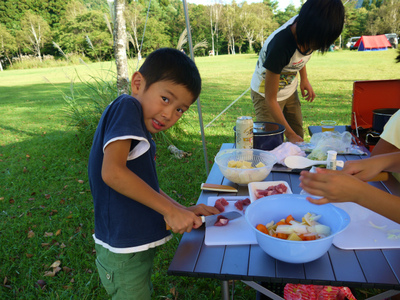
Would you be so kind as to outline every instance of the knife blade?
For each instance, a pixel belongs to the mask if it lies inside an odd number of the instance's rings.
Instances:
[[[238,218],[242,216],[243,215],[239,212],[235,211],[232,211],[228,212],[224,212],[216,215],[206,216],[201,216],[201,218],[203,222],[207,226],[214,226],[215,222],[216,223],[219,216],[222,216],[230,220],[233,220]]]
[[[219,214],[208,216],[201,216],[201,219],[203,223],[205,223],[206,226],[213,226],[216,222],[218,218],[218,216],[223,216],[228,219],[231,220],[233,220],[242,216],[243,215],[239,212],[235,211],[231,211],[229,212],[224,212]],[[166,228],[167,230],[171,230],[171,227],[167,224],[166,223]]]

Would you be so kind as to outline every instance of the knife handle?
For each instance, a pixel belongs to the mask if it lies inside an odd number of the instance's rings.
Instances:
[[[381,172],[374,177],[367,181],[387,181],[389,177],[389,176],[388,172]]]
[[[205,216],[200,216],[200,217],[202,221],[202,223],[205,223]],[[172,229],[166,222],[166,230],[171,230]]]

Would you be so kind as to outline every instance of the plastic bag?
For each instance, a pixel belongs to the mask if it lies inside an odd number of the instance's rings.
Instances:
[[[347,287],[325,286],[319,285],[314,285],[292,284],[286,284],[284,290],[284,300],[298,300],[302,299],[313,300],[342,300],[346,299],[351,300],[356,300],[350,289]]]
[[[320,160],[327,160],[327,150],[333,150],[339,153],[348,153],[351,146],[352,138],[351,133],[347,132],[340,133],[335,131],[336,132],[328,132],[318,133],[314,134],[311,138],[310,143],[315,146],[311,153],[308,156],[309,159]]]
[[[301,156],[305,157],[306,155],[304,151],[302,151],[300,147],[290,142],[285,142],[270,151],[270,153],[273,153],[277,158],[277,163],[281,164],[285,166],[286,166],[284,162],[285,158],[288,156]]]

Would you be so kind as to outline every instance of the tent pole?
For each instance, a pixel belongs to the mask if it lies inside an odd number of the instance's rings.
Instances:
[[[197,104],[199,120],[202,139],[203,148],[205,163],[206,173],[208,176],[209,172],[209,168],[207,154],[205,137],[204,133],[204,129],[202,115],[201,105],[200,98],[197,99]],[[187,4],[186,0],[181,0],[183,1],[183,5],[185,16],[186,26],[190,52],[191,59],[194,61],[194,55],[193,50],[192,39],[189,20]]]

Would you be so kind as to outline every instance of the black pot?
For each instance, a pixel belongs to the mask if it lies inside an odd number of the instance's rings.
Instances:
[[[285,129],[283,125],[277,123],[269,122],[254,122],[253,129],[253,148],[256,149],[264,150],[268,151],[272,150],[283,143],[284,139],[284,133]],[[235,137],[235,143],[236,141],[236,126],[234,127]]]
[[[396,113],[398,109],[399,108],[386,108],[382,109],[377,109],[373,110],[373,122],[372,129],[378,133],[382,133],[385,125],[392,115]]]

